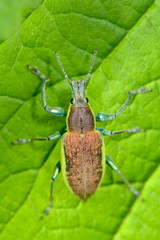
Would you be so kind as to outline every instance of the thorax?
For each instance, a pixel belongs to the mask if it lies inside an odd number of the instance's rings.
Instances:
[[[82,133],[80,134],[85,133],[89,131],[93,131],[95,126],[93,125],[95,125],[94,121],[95,123],[94,117],[89,105],[85,107],[70,107],[70,111],[69,112],[67,122],[68,120],[68,131],[71,132]]]

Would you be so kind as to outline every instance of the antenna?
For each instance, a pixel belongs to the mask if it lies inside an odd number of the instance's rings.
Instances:
[[[87,83],[91,76],[91,74],[95,61],[97,54],[98,51],[96,50],[95,49],[94,53],[90,67],[90,68],[86,77],[85,83]]]
[[[58,63],[63,73],[66,80],[71,84],[71,82],[68,76],[65,71],[59,56],[58,52],[55,52],[55,55]]]

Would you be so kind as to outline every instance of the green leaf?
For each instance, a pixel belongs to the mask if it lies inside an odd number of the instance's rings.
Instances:
[[[0,45],[0,139],[0,183],[0,228],[1,232],[0,240],[10,239],[25,240],[58,239],[129,240],[158,240],[160,233],[160,215],[159,210],[160,186],[160,173],[159,162],[160,146],[159,121],[160,117],[159,104],[160,72],[160,0],[146,0],[142,1],[134,0],[94,0],[72,1],[46,0],[36,10],[25,15],[21,28]],[[123,134],[105,138],[106,154],[110,156],[135,188],[141,190],[141,197],[137,199],[130,193],[118,175],[107,168],[101,185],[97,192],[86,202],[81,201],[68,190],[60,173],[55,185],[54,205],[49,216],[42,217],[42,212],[46,207],[48,203],[51,178],[55,164],[60,160],[60,141],[46,142],[35,142],[19,146],[10,144],[17,139],[51,135],[57,131],[65,129],[66,123],[64,118],[53,117],[44,111],[41,100],[41,80],[27,70],[26,65],[36,66],[47,76],[52,80],[47,89],[47,100],[50,106],[63,107],[67,111],[71,96],[70,86],[64,79],[62,72],[56,60],[54,52],[58,51],[64,66],[65,70],[71,79],[80,79],[85,77],[88,72],[94,49],[98,49],[98,55],[91,80],[87,89],[87,96],[94,112],[115,113],[126,100],[126,92],[144,86],[148,89],[154,89],[150,93],[138,94],[122,114],[113,121],[97,124],[98,127],[103,127],[112,131],[131,128],[138,126],[147,131],[134,134]],[[12,10],[11,4],[7,9]]]
[[[2,0],[0,2],[0,30],[1,28],[0,35],[0,42],[2,42],[6,40],[9,36],[18,30],[23,21],[31,14],[33,10],[37,8],[43,0],[34,0],[34,2],[31,0],[23,0],[19,1],[15,0],[10,1]]]

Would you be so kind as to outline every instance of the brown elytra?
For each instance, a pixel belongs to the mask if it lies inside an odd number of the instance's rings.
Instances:
[[[63,147],[65,159],[65,169],[67,181],[70,187],[74,193],[82,199],[86,199],[95,192],[101,180],[103,168],[102,163],[102,141],[101,134],[94,130],[94,118],[88,103],[86,107],[81,107],[75,108],[71,106],[68,118],[68,128],[69,132],[64,135],[63,142]]]

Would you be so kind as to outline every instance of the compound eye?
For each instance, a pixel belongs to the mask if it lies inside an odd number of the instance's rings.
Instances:
[[[73,97],[70,101],[71,104],[73,104],[73,99],[74,101]]]
[[[89,100],[86,96],[86,101],[88,104]]]

